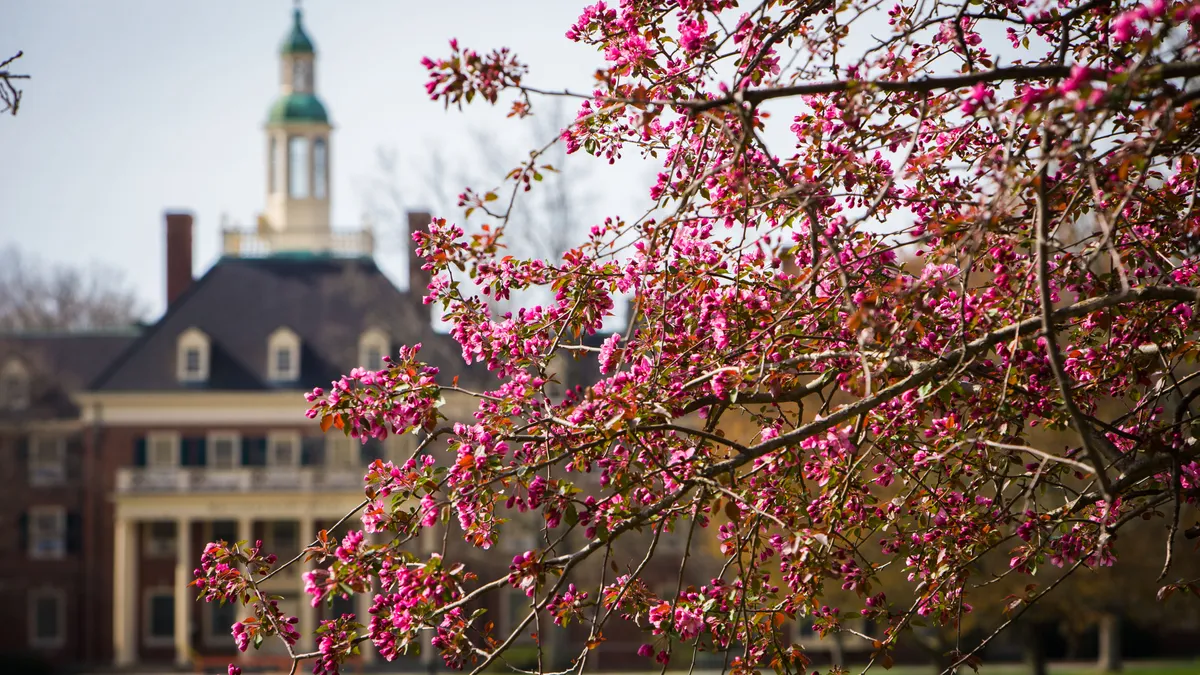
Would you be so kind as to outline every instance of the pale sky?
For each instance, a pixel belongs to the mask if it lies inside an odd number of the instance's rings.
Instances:
[[[95,260],[121,270],[142,297],[152,319],[162,312],[164,300],[164,210],[185,209],[196,214],[195,273],[198,278],[218,257],[221,214],[248,228],[265,206],[264,121],[277,92],[277,47],[290,26],[292,0],[218,0],[167,2],[160,0],[0,0],[0,61],[23,49],[15,71],[28,74],[19,115],[0,117],[0,248],[12,244],[47,261],[85,265]],[[400,156],[400,189],[407,206],[430,205],[421,167],[435,150],[468,167],[473,163],[470,132],[484,130],[519,157],[532,143],[528,125],[504,119],[506,110],[475,105],[463,113],[446,110],[426,97],[420,57],[446,55],[450,37],[481,51],[509,45],[531,65],[530,85],[586,91],[600,55],[562,37],[585,3],[566,0],[469,1],[430,3],[395,0],[304,0],[305,27],[317,48],[317,88],[335,127],[331,145],[333,227],[358,229],[377,166],[377,148],[395,148]],[[650,167],[634,160],[634,170],[587,160],[589,193],[610,193],[586,217],[596,219],[644,202]],[[382,232],[377,258],[397,282],[404,278],[402,238]],[[446,191],[456,195],[462,185],[452,183]]]

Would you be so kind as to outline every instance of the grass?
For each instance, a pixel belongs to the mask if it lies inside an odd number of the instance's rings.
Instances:
[[[1200,661],[1137,661],[1125,663],[1121,675],[1200,675]],[[1102,671],[1089,664],[1081,663],[1059,663],[1049,665],[1048,670],[1049,675],[1102,675]],[[932,665],[904,665],[885,670],[878,665],[870,670],[868,675],[935,675]],[[979,670],[979,675],[1023,675],[1029,672],[1029,668],[1023,663],[1002,663],[998,664],[986,664]],[[857,675],[864,666],[860,665],[856,668],[852,666],[848,667],[851,674]],[[973,673],[968,667],[963,675]]]

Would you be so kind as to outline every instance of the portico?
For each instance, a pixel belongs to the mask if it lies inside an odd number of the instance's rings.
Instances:
[[[310,492],[258,494],[147,494],[128,490],[117,494],[114,516],[113,583],[113,635],[116,666],[130,666],[142,661],[147,651],[173,650],[173,659],[177,666],[190,666],[193,655],[215,644],[224,649],[233,645],[229,624],[250,614],[248,609],[237,606],[221,609],[198,600],[192,582],[204,541],[214,538],[263,539],[266,547],[285,561],[311,542],[319,528],[330,526],[360,503],[362,496],[350,491],[329,492],[317,498]],[[289,598],[280,607],[299,618],[298,629],[303,637],[300,649],[311,650],[312,634],[318,623],[318,608],[313,608],[302,590],[301,572],[313,565],[301,563],[265,583],[262,590]],[[257,653],[281,655],[287,652],[272,638]],[[355,613],[366,618],[370,597],[355,596]],[[364,649],[364,660],[373,660],[373,651]],[[245,658],[251,661],[256,654],[252,648]]]

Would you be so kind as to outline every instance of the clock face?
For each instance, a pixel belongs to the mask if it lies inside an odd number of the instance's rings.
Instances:
[[[311,91],[311,76],[312,70],[310,61],[305,60],[296,60],[294,64],[293,73],[293,91],[306,92]]]

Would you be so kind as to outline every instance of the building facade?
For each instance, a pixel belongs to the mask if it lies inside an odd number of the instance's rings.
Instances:
[[[364,444],[337,434],[326,435],[305,415],[304,393],[360,366],[376,367],[401,344],[423,343],[423,356],[471,382],[454,341],[433,331],[430,312],[420,298],[429,281],[412,250],[407,290],[396,287],[375,265],[371,230],[334,230],[330,221],[331,123],[316,90],[316,51],[297,10],[279,51],[280,88],[266,121],[265,210],[253,231],[223,230],[221,258],[199,278],[193,278],[193,216],[174,212],[165,215],[167,309],[160,319],[139,329],[112,335],[21,335],[0,338],[0,475],[10,488],[0,492],[0,524],[6,531],[0,555],[0,622],[18,629],[0,632],[0,655],[32,654],[55,665],[188,666],[235,655],[230,629],[242,609],[198,602],[190,582],[206,541],[259,539],[285,560],[359,504],[364,466],[377,457],[394,458],[416,446],[411,436]],[[310,633],[321,618],[366,606],[311,607],[303,598],[299,567],[270,580],[264,590],[285,594],[284,608],[299,617],[301,634]],[[429,215],[409,214],[409,231],[427,226]],[[281,654],[270,640],[259,655]]]

